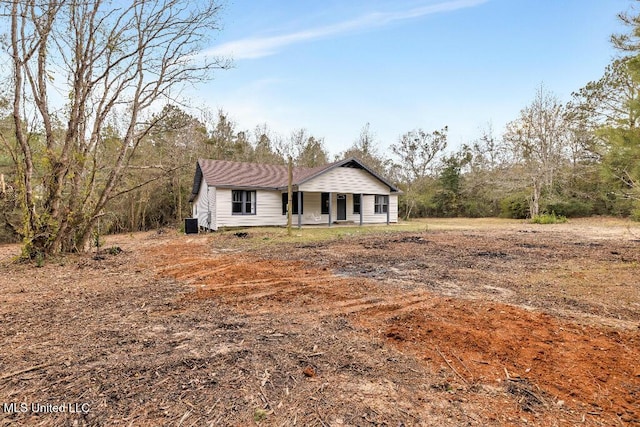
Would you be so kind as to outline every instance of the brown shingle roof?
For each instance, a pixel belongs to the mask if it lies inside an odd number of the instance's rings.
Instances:
[[[288,170],[287,166],[279,165],[237,162],[220,160],[199,159],[198,163],[204,177],[208,185],[220,187],[274,188],[273,189],[285,187],[288,185]],[[312,176],[333,165],[329,164],[314,168],[309,168],[295,167],[293,171],[293,184],[296,185],[307,178]]]

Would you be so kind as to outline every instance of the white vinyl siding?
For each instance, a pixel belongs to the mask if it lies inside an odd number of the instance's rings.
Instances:
[[[303,202],[303,207],[302,224],[328,224],[328,215],[321,215],[321,193],[304,193]],[[297,215],[293,215],[292,222],[293,226],[298,224],[298,219]]]
[[[393,194],[389,195],[389,219],[390,223],[397,223],[398,221],[398,195],[396,194]]]
[[[263,226],[286,225],[286,215],[282,215],[282,195],[281,191],[256,190],[255,195],[255,215],[234,215],[232,212],[232,190],[218,188],[216,192],[216,199],[217,203],[216,216],[217,227],[254,226]]]
[[[200,186],[199,192],[193,204],[192,218],[197,218],[199,227],[202,227],[214,230],[216,229],[215,216],[215,211],[216,191],[215,187],[208,187],[204,179],[203,179]]]
[[[321,214],[321,193],[304,193],[303,198],[303,212],[301,219],[303,225],[324,224],[328,224],[328,214]],[[297,227],[298,224],[298,215],[294,214],[292,217],[292,224]],[[336,196],[333,195],[334,202],[333,208],[334,212],[336,211],[335,200]],[[335,212],[331,218],[335,221]],[[286,223],[286,215],[285,217],[285,225]]]
[[[326,192],[350,194],[351,193],[382,194],[389,194],[390,190],[388,186],[383,183],[363,169],[344,167],[337,167],[299,186],[300,190],[307,192]]]
[[[347,194],[346,202],[347,210],[347,216],[346,220],[354,223],[359,225],[360,219],[360,213],[353,213],[353,194]],[[333,202],[333,207],[334,213],[332,217],[334,221],[337,217],[337,201],[334,193],[332,196]],[[362,208],[362,202],[361,204],[361,210]],[[356,193],[359,194],[361,193]]]
[[[371,194],[372,195],[364,195],[362,206],[363,212],[363,219],[364,223],[386,223],[387,218],[387,214],[375,214],[375,195]]]

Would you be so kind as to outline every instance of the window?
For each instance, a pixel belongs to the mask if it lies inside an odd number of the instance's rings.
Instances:
[[[292,205],[293,203],[292,214],[297,216],[298,212],[298,192],[293,192],[292,195]],[[282,214],[285,215],[287,214],[287,208],[288,194],[286,193],[282,193]],[[301,201],[303,201],[303,194],[300,194]],[[300,214],[303,214],[303,207],[300,211]]]
[[[353,194],[353,213],[355,214],[359,214],[360,212],[361,201],[360,200],[360,194]]]
[[[232,215],[256,215],[256,191],[252,191],[232,190]]]
[[[375,198],[375,213],[378,214],[387,213],[388,211],[388,196],[384,195],[376,195]]]
[[[329,208],[330,202],[329,197],[330,199],[330,193],[321,193],[321,214],[329,214]]]

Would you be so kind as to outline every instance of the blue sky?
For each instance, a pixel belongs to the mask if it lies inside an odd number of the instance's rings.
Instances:
[[[213,80],[193,94],[193,101],[214,110],[222,108],[241,129],[251,130],[256,125],[265,123],[275,132],[285,137],[294,129],[305,128],[314,136],[322,138],[332,156],[349,147],[358,136],[362,127],[368,122],[383,151],[402,134],[417,127],[429,131],[448,125],[451,149],[478,137],[481,129],[491,122],[497,135],[532,100],[537,87],[542,84],[565,102],[572,92],[601,76],[604,68],[616,54],[609,42],[610,33],[625,31],[616,19],[616,13],[629,9],[630,0],[360,0],[228,0],[221,18],[223,28],[206,53],[228,55],[234,58],[234,68],[217,72]]]

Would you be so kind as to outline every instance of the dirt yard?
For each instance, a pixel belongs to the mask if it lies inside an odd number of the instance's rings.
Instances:
[[[336,232],[329,241],[294,237],[284,242],[274,230],[251,230],[192,236],[155,232],[108,237],[104,252],[49,260],[42,268],[14,262],[18,246],[0,246],[0,425],[149,425],[200,426],[204,425],[395,426],[431,425],[470,426],[576,426],[640,425],[640,226],[607,219],[591,219],[550,226],[495,220],[428,220],[420,231]]]

